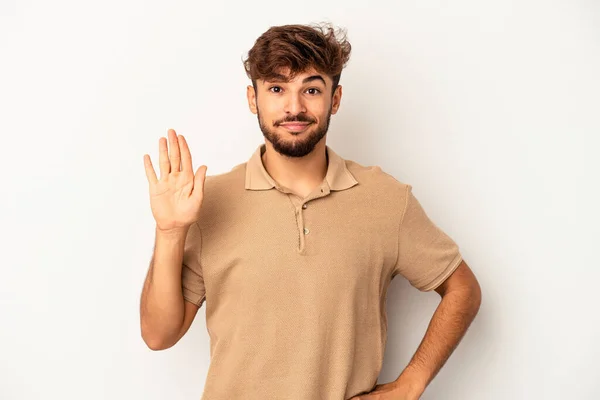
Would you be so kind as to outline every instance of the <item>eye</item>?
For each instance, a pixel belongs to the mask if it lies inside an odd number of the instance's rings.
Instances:
[[[312,90],[318,92],[316,93],[310,93],[313,94],[321,93],[321,90],[317,88],[310,88],[306,90],[310,91]]]
[[[277,86],[273,86],[269,88],[270,89],[268,90],[273,92],[272,89],[277,89],[281,90],[281,87]],[[273,93],[280,93],[280,91],[276,91]]]

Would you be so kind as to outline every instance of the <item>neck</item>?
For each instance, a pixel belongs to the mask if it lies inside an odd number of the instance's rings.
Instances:
[[[289,157],[282,155],[275,151],[270,142],[265,141],[266,148],[262,156],[262,161],[265,168],[271,177],[282,186],[302,193],[309,192],[315,187],[322,183],[326,175],[328,167],[328,158],[326,152],[326,145],[324,139],[315,146],[312,152],[303,157]]]

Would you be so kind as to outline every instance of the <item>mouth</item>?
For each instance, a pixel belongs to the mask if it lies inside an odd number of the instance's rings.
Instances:
[[[283,124],[279,124],[282,125],[280,126],[290,131],[297,132],[301,132],[305,130],[310,124],[311,123],[287,123]]]

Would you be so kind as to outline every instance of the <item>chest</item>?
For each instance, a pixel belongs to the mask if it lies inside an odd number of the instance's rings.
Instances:
[[[335,302],[336,292],[345,290],[377,292],[389,275],[397,254],[397,221],[383,210],[372,208],[367,204],[336,202],[336,207],[330,207],[324,199],[316,199],[305,204],[291,200],[271,202],[267,207],[253,207],[251,212],[231,218],[203,230],[201,261],[208,299],[226,298],[258,305],[262,302],[277,299],[281,302],[289,300],[292,307],[294,299],[326,295]]]

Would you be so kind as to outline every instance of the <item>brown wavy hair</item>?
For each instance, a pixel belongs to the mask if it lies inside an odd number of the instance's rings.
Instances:
[[[257,39],[243,62],[246,73],[256,90],[256,83],[257,79],[288,81],[294,79],[297,74],[305,72],[312,67],[319,72],[328,75],[333,81],[332,96],[339,83],[342,70],[350,59],[351,46],[347,39],[346,30],[325,24],[272,26]],[[289,68],[289,74],[287,79],[278,73],[281,68]]]

